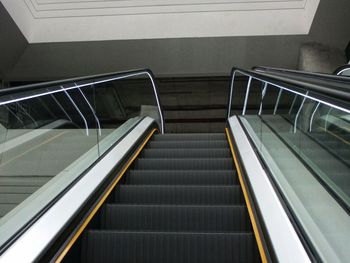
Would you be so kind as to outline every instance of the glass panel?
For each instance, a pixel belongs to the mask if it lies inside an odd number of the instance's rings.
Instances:
[[[342,200],[346,203],[347,207],[350,207],[350,175],[349,171],[350,163],[350,114],[338,110],[325,105],[321,105],[316,109],[317,103],[314,107],[316,110],[313,121],[311,131],[308,133],[309,137],[313,139],[313,145],[309,144],[310,146],[303,145],[303,151],[311,165],[329,185]],[[325,150],[321,151],[315,149],[314,145],[318,145]]]
[[[348,247],[348,238],[350,234],[350,220],[348,214],[350,203],[350,133],[350,114],[331,107],[304,97],[284,90],[281,96],[281,105],[274,115],[269,107],[263,108],[261,116],[253,114],[241,117],[243,123],[246,127],[255,144],[257,149],[269,168],[273,179],[280,189],[284,197],[310,242],[320,256],[325,262],[346,261],[350,254]],[[280,90],[272,85],[270,89]]]
[[[128,80],[121,78],[94,79],[52,87],[47,87],[0,97],[0,244],[2,244],[54,199],[59,194],[79,177],[82,173],[115,144],[140,121],[142,117],[149,116],[155,119],[160,126],[161,122],[160,115],[152,83],[145,73],[137,73],[137,76]]]
[[[84,89],[83,91],[85,96],[94,109],[96,117],[99,121],[101,129],[101,134],[98,136],[100,141],[109,134],[128,120],[132,118],[137,118],[149,116],[156,120],[156,121],[160,130],[161,124],[161,119],[152,83],[147,76],[142,75],[125,79],[109,81],[93,85],[92,89]],[[101,155],[107,147],[101,147]]]
[[[55,93],[11,103],[0,106],[1,117],[0,172],[1,179],[0,184],[1,189],[0,196],[0,216],[2,217],[36,191],[54,177],[60,175],[62,171],[74,163],[86,152],[90,150],[91,157],[95,160],[98,158],[98,152],[94,147],[97,143],[96,131],[93,129],[95,120],[87,119],[85,123],[78,111],[86,115],[85,109],[74,108],[71,101],[63,91]],[[17,99],[14,95],[10,99]]]

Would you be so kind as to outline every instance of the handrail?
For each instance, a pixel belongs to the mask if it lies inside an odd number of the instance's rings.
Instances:
[[[247,90],[248,91],[252,78],[268,85],[276,87],[315,101],[319,102],[346,112],[350,114],[349,100],[350,102],[350,82],[349,78],[346,78],[335,76],[334,77],[346,80],[346,87],[341,90],[333,89],[337,86],[328,79],[327,84],[316,84],[312,81],[300,80],[274,74],[240,69],[233,66],[231,73],[231,81],[227,117],[228,118],[230,117],[234,87],[235,75],[240,74],[249,78],[248,83]],[[244,114],[247,104],[247,96],[250,94],[247,91],[242,112]],[[312,94],[305,94],[308,92],[312,92]]]
[[[258,73],[262,76],[275,79],[275,80],[299,87],[300,88],[318,93],[325,95],[348,102],[350,99],[350,82],[346,83],[347,85],[343,87],[343,88],[333,84],[323,85],[321,83],[317,83],[314,81],[308,81],[302,80],[287,76],[283,76],[275,74],[262,73]]]
[[[287,74],[291,74],[291,76],[302,76],[311,78],[315,79],[315,78],[327,80],[332,80],[340,82],[345,82],[345,83],[349,81],[348,77],[340,76],[336,74],[329,74],[313,72],[303,71],[288,69],[270,67],[256,66],[251,69],[258,72],[284,73]]]
[[[350,71],[350,64],[346,64],[348,65],[344,65],[336,69],[333,74],[339,76],[343,76],[342,73],[346,71]],[[347,77],[349,77],[348,75]]]
[[[66,92],[70,90],[77,89],[84,87],[117,80],[125,79],[138,76],[146,75],[150,79],[153,89],[160,117],[161,125],[161,133],[164,133],[164,121],[161,106],[158,95],[158,92],[156,84],[154,75],[152,71],[148,69],[138,69],[136,70],[126,71],[110,73],[95,75],[73,78],[63,80],[53,81],[27,85],[0,90],[0,97],[2,96],[21,93],[24,92],[39,90],[43,88],[52,87],[58,87],[58,89],[44,92],[40,92],[36,94],[28,95],[24,95],[23,97],[15,99],[11,99],[4,101],[0,101],[0,106],[12,103],[34,98],[57,93],[62,91]],[[80,84],[78,83],[83,81],[89,81],[86,83]],[[66,87],[62,87],[69,84],[73,85]]]
[[[113,72],[101,74],[92,75],[80,77],[71,78],[60,80],[51,81],[43,82],[32,84],[24,85],[0,90],[0,96],[6,95],[8,94],[21,92],[33,90],[47,87],[48,86],[60,86],[66,84],[92,79],[103,78],[105,78],[118,75],[126,75],[131,73],[144,72],[146,71],[151,73],[153,75],[149,69],[137,69],[133,70],[116,72]]]
[[[285,77],[291,80],[293,79],[297,81],[306,82],[313,85],[329,87],[329,91],[331,91],[335,94],[327,94],[329,95],[337,97],[335,93],[339,91],[343,94],[350,94],[349,77],[329,74],[308,72],[295,70],[277,68],[256,66],[252,69],[260,73],[272,74],[275,76]]]

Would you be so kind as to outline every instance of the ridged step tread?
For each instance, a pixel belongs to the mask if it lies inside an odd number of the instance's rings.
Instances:
[[[240,187],[238,185],[228,186],[193,186],[183,185],[185,186],[178,185],[174,186],[160,185],[121,185],[116,188],[114,203],[141,204],[178,204],[176,205],[185,204],[201,204],[205,205],[210,204],[243,204],[243,198]]]
[[[106,230],[89,230],[83,235],[82,244],[82,262],[98,263],[102,262],[107,263],[113,262],[126,263],[134,262],[143,263],[212,263],[224,263],[243,262],[247,263],[254,262],[260,262],[254,236],[252,233],[208,233],[142,232],[108,231]]]
[[[144,149],[141,154],[140,158],[230,158],[230,152],[228,148],[223,148],[195,149],[189,148],[191,149],[183,148],[181,149]]]
[[[217,158],[213,159],[209,158],[190,158],[186,159],[180,158],[140,158],[136,160],[133,169],[140,169],[145,170],[149,169],[154,170],[160,169],[161,170],[226,170],[233,169],[233,162],[231,158]]]
[[[248,262],[260,262],[259,255],[248,214],[229,149],[225,134],[180,134],[154,135],[126,175],[124,184],[118,185],[114,191],[110,199],[101,210],[99,221],[101,230],[88,230],[84,232],[81,242],[81,262],[140,262],[155,263],[166,262],[171,263]]]
[[[168,149],[173,148],[228,148],[228,144],[226,140],[214,140],[210,141],[202,140],[197,141],[189,140],[186,140],[182,141],[152,141],[148,142],[146,147],[149,148],[164,148]]]
[[[102,209],[101,222],[101,228],[111,230],[136,231],[175,231],[184,232],[188,231],[195,232],[246,232],[251,231],[251,227],[247,210],[245,206],[192,206],[160,205],[130,205],[108,204]]]
[[[180,141],[191,140],[195,141],[204,140],[225,140],[227,136],[223,133],[185,133],[183,134],[158,134],[152,137],[153,142],[154,141]]]
[[[126,177],[126,184],[147,185],[212,185],[225,185],[236,184],[238,183],[236,171],[232,170],[183,170],[179,171],[173,170],[174,171],[162,170],[130,170]]]

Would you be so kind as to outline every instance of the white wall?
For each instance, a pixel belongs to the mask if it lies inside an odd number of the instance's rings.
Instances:
[[[207,0],[134,0],[122,1],[118,0],[98,1],[26,0],[1,0],[27,39],[31,43],[42,43],[80,41],[124,40],[133,39],[153,39],[199,37],[244,36],[302,34],[307,34],[316,11],[320,0]]]

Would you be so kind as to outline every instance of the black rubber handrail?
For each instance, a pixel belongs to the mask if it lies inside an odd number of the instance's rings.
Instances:
[[[6,95],[35,90],[48,87],[57,86],[61,86],[63,85],[81,81],[96,79],[101,79],[110,77],[125,76],[123,75],[135,74],[145,72],[149,73],[155,80],[155,77],[153,73],[150,69],[136,69],[134,70],[124,71],[99,74],[86,76],[52,81],[36,83],[37,84],[32,84],[20,86],[8,88],[0,90],[0,96]]]
[[[303,78],[298,78],[279,74],[267,73],[258,73],[262,76],[278,80],[278,81],[286,83],[297,86],[301,88],[305,88],[306,90],[322,94],[346,101],[350,101],[350,82],[346,85],[341,85],[341,86],[337,83],[325,83],[324,81],[316,80],[307,81],[307,79]]]
[[[350,93],[350,81],[349,77],[339,76],[329,74],[317,73],[285,69],[274,68],[264,67],[254,67],[253,69],[259,73],[268,74],[273,74],[274,76],[278,76],[284,78],[290,78],[288,79],[307,83],[305,85],[315,85],[320,88],[318,91],[319,93],[321,88],[323,93],[324,94],[332,96],[337,93],[345,95],[346,98]],[[329,92],[323,88],[327,87]],[[339,99],[343,99],[341,95],[341,97],[336,97]],[[311,89],[313,87],[309,86]]]
[[[343,75],[339,75],[341,72],[349,70],[350,72],[350,64],[346,64],[346,65],[341,66],[336,69],[333,74],[336,75],[341,76]],[[350,76],[347,76],[348,79]]]
[[[347,83],[349,82],[349,78],[344,76],[338,76],[335,74],[329,74],[314,72],[301,71],[297,70],[278,68],[270,67],[256,66],[251,69],[258,72],[267,73],[278,73],[289,74],[289,76],[303,76],[312,79],[318,79],[336,81],[340,83]]]
[[[341,86],[337,81],[329,79],[315,80],[315,75],[313,78],[307,77],[294,77],[284,75],[281,73],[277,74],[271,72],[265,73],[258,71],[246,70],[235,67],[233,67],[231,71],[231,82],[228,100],[227,115],[228,119],[231,115],[231,110],[234,93],[234,85],[236,76],[241,75],[247,77],[251,80],[256,80],[267,85],[275,86],[277,88],[287,90],[298,95],[306,97],[313,100],[327,104],[332,107],[339,109],[346,112],[350,112],[350,79],[346,78],[346,82],[342,80]],[[242,113],[244,116],[247,102],[247,94],[246,96]],[[343,78],[338,76],[333,76],[337,78]],[[248,85],[252,84],[249,81]],[[249,92],[247,88],[246,93]]]
[[[140,76],[144,74],[148,76],[151,81],[158,109],[160,115],[161,127],[161,133],[164,133],[164,121],[163,114],[158,94],[158,90],[156,84],[155,77],[153,73],[150,69],[138,69],[134,70],[109,73],[80,77],[54,81],[44,82],[39,83],[9,88],[0,90],[0,97],[9,95],[13,95],[27,92],[32,91],[36,91],[44,88],[61,87],[68,88],[63,85],[73,84],[75,85],[79,82],[88,81],[92,82],[87,84],[82,84],[83,86],[88,85],[92,85],[97,84],[101,82],[114,81],[114,80],[127,79],[125,78]],[[6,103],[6,100],[0,103]],[[10,99],[9,102],[14,99]]]
[[[231,72],[231,76],[232,78],[235,71],[240,71],[257,79],[259,79],[283,86],[283,84],[288,84],[289,88],[293,87],[307,91],[311,91],[319,94],[328,96],[348,103],[350,100],[350,79],[345,77],[335,76],[331,76],[339,80],[337,81],[330,79],[322,79],[322,84],[320,80],[315,80],[315,76],[321,75],[318,73],[309,74],[314,76],[314,78],[306,78],[302,80],[300,78],[278,74],[272,72],[266,73],[268,72],[245,70],[234,67]],[[338,81],[342,82],[341,87],[338,82]],[[322,76],[327,74],[321,74]]]

